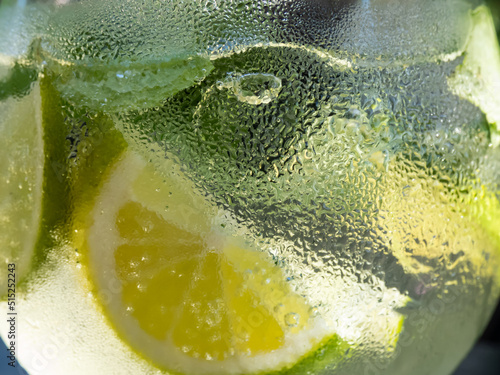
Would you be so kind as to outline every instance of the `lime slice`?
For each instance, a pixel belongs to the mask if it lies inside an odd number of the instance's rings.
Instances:
[[[492,134],[492,143],[497,147],[500,143],[500,49],[492,16],[490,10],[485,6],[480,6],[472,12],[472,28],[466,48],[463,63],[457,68],[455,73],[449,80],[450,88],[454,93],[478,106],[486,115]]]
[[[0,269],[0,289],[3,294],[6,290],[7,270],[6,264],[14,263],[16,270],[16,280],[17,284],[26,275],[30,268],[34,246],[39,230],[42,190],[42,181],[44,161],[44,154],[42,138],[40,88],[38,84],[34,84],[29,94],[21,98],[12,97],[0,102],[0,153],[0,222],[2,230],[0,234],[0,257],[2,265]]]

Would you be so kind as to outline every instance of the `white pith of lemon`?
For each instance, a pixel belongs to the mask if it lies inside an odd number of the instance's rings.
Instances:
[[[39,85],[35,84],[29,94],[21,98],[12,97],[0,102],[0,228],[0,261],[2,265],[0,272],[0,286],[1,294],[5,293],[7,280],[7,264],[15,264],[17,283],[28,272],[39,227],[41,207],[43,168],[44,160],[41,119],[41,102]]]
[[[172,173],[176,178],[158,175],[150,165],[134,154],[128,153],[117,165],[104,185],[91,215],[93,222],[88,230],[87,242],[90,271],[98,290],[111,290],[105,303],[108,314],[119,333],[137,350],[161,367],[182,373],[205,374],[240,374],[274,370],[290,366],[334,333],[317,317],[313,317],[306,299],[292,291],[281,271],[266,255],[251,248],[251,244],[246,243],[227,214],[214,208],[200,195],[195,193],[190,184],[172,164]]]

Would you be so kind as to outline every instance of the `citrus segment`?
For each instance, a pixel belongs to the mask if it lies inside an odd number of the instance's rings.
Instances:
[[[289,288],[280,268],[269,262],[269,261],[263,253],[255,252],[244,252],[236,246],[232,245],[224,248],[224,255],[233,267],[235,272],[244,277],[243,284],[256,293],[256,297],[260,300],[263,308],[267,311],[271,312],[272,319],[276,321],[280,327],[286,327],[287,331],[295,333],[306,327],[310,312],[309,304],[305,304],[303,298],[296,294],[289,291]]]
[[[179,307],[179,316],[172,334],[174,345],[179,348],[190,357],[210,360],[214,359],[221,360],[228,354],[232,344],[228,339],[231,334],[229,324],[226,307],[224,303],[221,279],[218,271],[220,267],[220,260],[218,254],[210,252],[204,256],[186,294],[185,299]]]

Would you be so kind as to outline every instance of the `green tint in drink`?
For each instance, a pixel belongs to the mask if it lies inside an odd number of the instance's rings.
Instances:
[[[0,198],[2,311],[9,313],[8,263],[16,268],[17,358],[30,374],[332,374],[450,374],[484,328],[500,294],[500,150],[500,53],[489,9],[472,1],[259,1],[85,1],[52,4],[5,4],[0,7],[0,28],[7,37],[0,42],[1,179]],[[8,326],[0,326],[1,338],[8,340]]]

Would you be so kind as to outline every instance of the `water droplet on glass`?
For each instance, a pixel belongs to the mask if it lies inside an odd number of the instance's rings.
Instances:
[[[312,307],[311,306],[310,313],[313,316],[317,316],[319,315],[319,311],[318,307],[314,307],[316,306]]]
[[[296,327],[299,323],[299,321],[300,315],[292,312],[285,315],[285,323],[290,327]]]
[[[257,73],[249,73],[242,75],[228,75],[228,78],[223,82],[217,82],[217,88],[221,89],[226,88],[230,89],[240,101],[253,105],[266,104],[277,98],[282,86],[281,79],[271,74]]]

